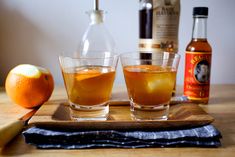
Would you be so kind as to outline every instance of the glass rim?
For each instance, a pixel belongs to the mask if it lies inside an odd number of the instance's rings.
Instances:
[[[166,53],[164,54],[174,55],[174,57],[170,58],[164,58],[166,59],[162,58],[148,59],[135,58],[132,56],[130,55],[137,54],[152,54],[149,52],[141,52],[135,51],[137,52],[132,51],[134,52],[125,52],[119,55],[119,56],[121,60],[124,59],[138,60],[145,61],[157,61],[162,60],[160,61],[165,60],[169,60],[180,59],[181,57],[181,55],[177,53],[165,52],[167,51],[161,52],[152,52],[155,54],[162,54]]]
[[[100,55],[102,56],[93,56],[95,57],[91,56],[76,56],[78,57],[74,56],[61,54],[60,53],[59,58],[67,58],[75,60],[88,60],[103,59],[110,59],[119,58],[119,54],[115,53],[108,52],[110,53],[108,54],[112,54],[108,57]],[[101,53],[103,54],[106,52]],[[97,53],[96,55],[98,55]]]

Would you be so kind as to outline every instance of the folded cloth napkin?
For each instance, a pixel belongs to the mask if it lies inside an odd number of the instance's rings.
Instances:
[[[33,127],[28,129],[23,132],[24,138],[25,136],[26,143],[34,145],[38,148],[55,148],[68,149],[91,148],[100,148],[104,147],[123,148],[133,148],[156,147],[194,147],[217,147],[221,146],[220,139],[222,137],[220,132],[212,125],[203,126],[194,128],[173,130],[144,131],[124,131],[110,130],[88,131],[72,131],[52,130],[43,128]]]

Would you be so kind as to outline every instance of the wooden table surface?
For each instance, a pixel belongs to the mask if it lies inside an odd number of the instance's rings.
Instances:
[[[218,148],[152,148],[130,149],[115,149],[111,148],[107,149],[82,149],[78,150],[38,149],[32,146],[25,143],[22,135],[20,134],[6,146],[4,148],[0,148],[1,154],[0,156],[53,156],[67,156],[96,157],[100,156],[115,157],[122,157],[129,156],[127,157],[160,156],[167,156],[171,157],[174,156],[178,157],[185,156],[195,157],[202,156],[210,157],[221,156],[235,156],[235,85],[212,85],[211,90],[211,96],[210,100],[209,105],[202,105],[202,108],[205,110],[215,118],[214,125],[221,131],[223,136],[222,143],[222,147]],[[3,124],[12,119],[19,118],[30,110],[21,108],[21,107],[11,103],[5,92],[3,88],[1,88],[0,93],[0,125]],[[64,88],[58,87],[54,90],[51,99],[61,99],[66,98],[66,94]],[[123,87],[115,88],[117,93],[121,94],[121,91],[126,88]],[[179,88],[178,93],[183,92]]]

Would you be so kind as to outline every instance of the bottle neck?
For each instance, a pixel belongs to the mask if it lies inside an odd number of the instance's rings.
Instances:
[[[103,23],[104,17],[104,11],[100,10],[93,10],[89,12],[88,13],[90,17],[90,23],[91,25],[96,24],[98,24]]]
[[[140,0],[140,10],[146,9],[149,10],[147,9],[152,9],[153,8],[153,4],[152,0]]]
[[[192,38],[193,40],[202,39],[206,40],[207,38],[207,16],[202,16],[204,17],[194,17],[193,28]]]

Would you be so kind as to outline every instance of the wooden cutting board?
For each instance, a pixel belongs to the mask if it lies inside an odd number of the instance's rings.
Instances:
[[[171,106],[170,109],[169,119],[167,120],[140,121],[136,121],[131,119],[130,113],[130,109],[129,105],[110,105],[110,115],[107,121],[84,121],[82,122],[72,121],[70,117],[70,110],[68,104],[65,99],[61,99],[63,100],[58,100],[50,101],[44,104],[34,115],[29,122],[29,126],[34,126],[55,128],[72,129],[83,130],[90,129],[88,130],[110,129],[123,130],[121,129],[128,130],[137,130],[145,129],[143,130],[165,128],[184,127],[188,127],[204,125],[213,122],[214,118],[209,115],[202,109],[198,105],[194,104],[179,104]]]

